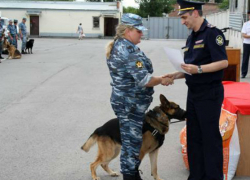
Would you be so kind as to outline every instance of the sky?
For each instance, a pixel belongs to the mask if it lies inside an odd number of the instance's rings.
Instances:
[[[131,6],[137,8],[139,8],[139,5],[137,3],[136,4],[134,0],[123,0],[122,3],[123,1],[123,6],[126,7]]]

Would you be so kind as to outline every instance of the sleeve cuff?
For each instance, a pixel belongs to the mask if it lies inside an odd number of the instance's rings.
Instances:
[[[138,84],[139,87],[145,87],[146,83],[147,85],[148,83],[151,79],[152,78],[152,74],[148,73]]]

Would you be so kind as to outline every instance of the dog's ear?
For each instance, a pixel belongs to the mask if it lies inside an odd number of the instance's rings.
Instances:
[[[169,106],[170,104],[170,103],[164,95],[160,94],[160,98],[161,104],[165,106]]]

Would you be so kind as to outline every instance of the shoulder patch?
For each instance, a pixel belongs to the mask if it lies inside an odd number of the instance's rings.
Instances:
[[[213,26],[213,25],[209,23],[208,22],[207,27],[211,28],[215,28],[217,26]]]
[[[136,67],[141,69],[142,67],[143,69],[143,63],[140,61],[136,61]]]
[[[216,43],[220,46],[222,46],[224,44],[224,40],[222,36],[220,35],[219,34],[216,38]]]

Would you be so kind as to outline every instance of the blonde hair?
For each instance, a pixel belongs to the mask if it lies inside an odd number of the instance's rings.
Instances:
[[[113,41],[109,42],[107,46],[106,47],[106,58],[109,58],[110,56],[111,51],[115,42],[118,38],[124,38],[126,28],[127,29],[131,30],[135,28],[134,27],[129,25],[121,24],[119,24],[116,28],[116,34]]]

